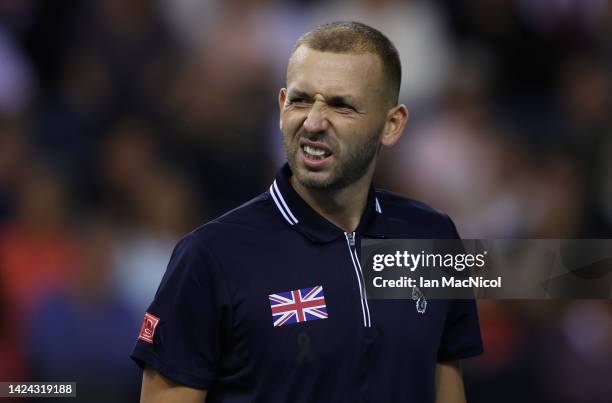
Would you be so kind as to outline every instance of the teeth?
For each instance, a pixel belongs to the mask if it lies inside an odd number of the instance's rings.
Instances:
[[[308,146],[304,146],[303,148],[304,152],[310,156],[319,157],[324,157],[330,155],[326,151]]]
[[[311,155],[316,156],[321,156],[325,155],[325,151],[323,150],[317,149],[309,146],[305,146],[304,149],[305,152]]]

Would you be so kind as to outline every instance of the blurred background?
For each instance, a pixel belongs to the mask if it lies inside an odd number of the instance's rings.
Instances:
[[[284,159],[275,97],[282,85],[290,47],[301,34],[323,22],[355,19],[381,29],[398,47],[404,69],[401,99],[411,111],[411,120],[400,144],[385,153],[377,175],[377,185],[428,203],[452,215],[463,238],[612,238],[612,0],[359,0],[353,1],[281,0],[0,0],[0,380],[77,380],[80,402],[137,402],[141,375],[128,356],[176,241],[193,228],[265,190]],[[479,301],[486,354],[464,364],[469,402],[609,402],[612,391],[612,309],[611,301]]]

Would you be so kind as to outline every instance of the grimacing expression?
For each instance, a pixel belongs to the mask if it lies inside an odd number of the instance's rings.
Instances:
[[[383,72],[381,60],[375,54],[342,54],[317,51],[302,45],[294,53],[290,60],[287,73],[287,89],[281,89],[279,96],[280,116],[280,126],[283,133],[283,141],[289,165],[294,175],[303,187],[317,189],[342,189],[360,179],[374,167],[386,116]]]

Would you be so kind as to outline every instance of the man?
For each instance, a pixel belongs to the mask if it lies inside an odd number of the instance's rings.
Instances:
[[[322,25],[302,36],[294,47],[287,70],[287,87],[279,90],[280,122],[288,163],[280,171],[267,192],[189,234],[177,245],[157,294],[146,316],[133,357],[144,369],[141,402],[329,402],[465,402],[458,360],[482,352],[478,321],[473,301],[430,300],[426,310],[416,308],[413,300],[368,300],[358,256],[361,238],[457,238],[455,227],[448,217],[420,203],[372,187],[371,183],[380,149],[397,143],[409,116],[405,105],[397,105],[401,71],[398,54],[386,36],[363,24],[351,22]]]

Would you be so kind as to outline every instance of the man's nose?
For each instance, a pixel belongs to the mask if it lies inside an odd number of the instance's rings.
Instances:
[[[308,132],[317,133],[326,131],[328,129],[329,123],[327,119],[327,111],[325,105],[322,101],[315,101],[312,106],[303,124],[304,129]]]

